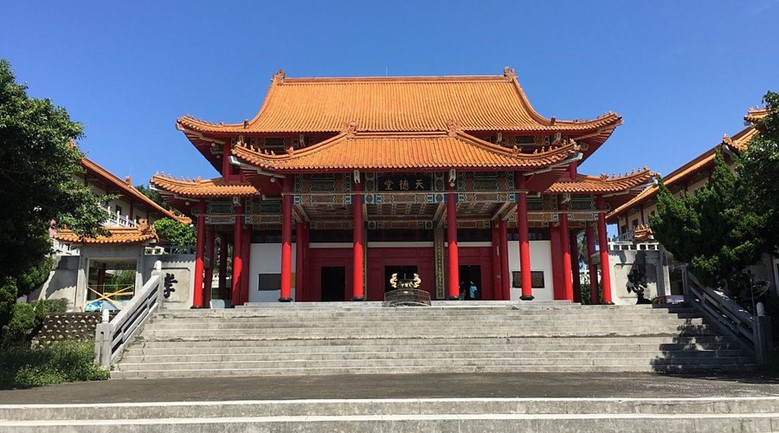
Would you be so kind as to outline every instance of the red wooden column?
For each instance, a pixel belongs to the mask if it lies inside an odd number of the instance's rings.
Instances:
[[[100,290],[104,293],[105,291],[105,286],[104,288],[105,283],[107,264],[103,263],[98,270],[97,277],[97,285]]]
[[[305,271],[303,265],[305,260],[304,256],[305,250],[305,222],[299,222],[296,226],[296,246],[295,287],[295,301],[299,302],[305,300],[305,290],[304,277]]]
[[[279,302],[288,302],[292,301],[291,292],[291,260],[292,222],[292,198],[294,177],[291,175],[282,180],[282,233],[281,266],[281,274],[280,278],[281,284]]]
[[[497,221],[491,221],[491,249],[493,276],[493,300],[503,300],[502,282],[505,277],[502,268],[502,257],[500,247],[500,233]]]
[[[229,140],[223,144],[222,164],[221,171],[223,179],[227,180],[230,178],[232,167],[229,161],[229,157],[231,154],[231,144]]]
[[[210,301],[212,297],[212,290],[213,270],[215,262],[214,252],[215,246],[214,238],[215,236],[213,226],[209,226],[206,231],[206,246],[207,256],[209,259],[209,266],[205,269],[204,284],[204,296],[203,307],[210,308]]]
[[[599,302],[598,286],[597,267],[592,261],[592,257],[595,253],[595,243],[593,222],[587,222],[585,235],[587,252],[587,260],[590,278],[590,305],[597,305]]]
[[[526,188],[524,175],[519,172],[515,172],[515,183],[518,189],[518,203],[517,212],[519,239],[521,285],[522,291],[521,300],[533,300],[531,274],[529,239],[529,231],[528,224]]]
[[[236,212],[234,227],[233,254],[232,279],[231,282],[231,301],[232,305],[239,305],[241,301],[241,296],[240,292],[241,288],[243,272],[243,259],[242,255],[243,249],[242,245],[243,235],[244,206],[240,204],[236,207],[235,214]]]
[[[508,252],[508,240],[507,225],[505,220],[501,219],[499,223],[500,248],[501,262],[502,285],[501,289],[503,293],[503,300],[511,300],[511,294],[510,290],[512,282],[512,275],[510,271]]]
[[[611,291],[610,270],[605,215],[605,201],[602,196],[598,196],[596,200],[596,206],[599,211],[598,216],[598,227],[599,249],[601,268],[601,285],[603,300],[604,304],[613,304],[612,300]]]
[[[252,229],[249,227],[244,227],[242,238],[242,261],[243,263],[241,279],[241,304],[246,304],[249,300],[249,275],[251,264],[250,266],[251,241]]]
[[[202,308],[203,304],[203,285],[204,257],[206,238],[205,229],[205,223],[206,203],[204,199],[198,202],[198,214],[196,220],[196,239],[194,287],[192,308]]]
[[[360,193],[363,189],[362,181],[353,183],[353,189],[355,193],[352,195],[353,217],[353,276],[352,301],[363,301],[366,299],[364,289],[364,257],[363,234],[363,219],[362,196]]]
[[[224,300],[228,298],[226,287],[227,269],[228,244],[225,236],[221,234],[220,238],[219,253],[219,281],[218,286],[219,298]]]
[[[581,303],[582,301],[579,261],[579,249],[577,240],[578,236],[578,231],[572,231],[570,237],[570,252],[571,250],[570,264],[572,273],[573,287],[573,301],[576,303]]]
[[[447,215],[448,262],[448,288],[447,299],[459,299],[459,260],[457,240],[457,226],[456,205],[457,197],[455,180],[452,180],[447,183],[447,188],[448,192],[446,197]]]
[[[304,268],[303,283],[305,298],[307,300],[313,299],[312,286],[312,277],[311,266],[308,262],[311,256],[310,239],[311,228],[309,223],[305,223],[304,250]]]
[[[573,301],[573,290],[571,278],[571,267],[570,236],[568,228],[568,224],[567,203],[560,203],[559,208],[560,212],[559,216],[560,220],[560,232],[562,255],[563,284],[564,288],[564,300]]]

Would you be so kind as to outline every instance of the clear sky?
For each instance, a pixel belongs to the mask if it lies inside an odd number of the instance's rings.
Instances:
[[[625,123],[579,171],[592,174],[624,172],[644,165],[665,174],[742,128],[746,109],[759,104],[766,90],[779,91],[779,0],[572,1],[550,2],[508,1],[274,1],[18,1],[0,0],[0,57],[9,59],[20,82],[28,83],[31,96],[49,98],[69,111],[72,118],[84,124],[86,135],[79,143],[88,156],[120,177],[131,175],[135,183],[145,183],[156,170],[189,178],[218,176],[174,125],[177,117],[187,114],[210,121],[240,122],[257,114],[274,72],[283,68],[290,77],[414,75],[500,75],[504,66],[513,66],[534,108],[543,115],[560,119],[591,118],[610,110],[622,114]]]

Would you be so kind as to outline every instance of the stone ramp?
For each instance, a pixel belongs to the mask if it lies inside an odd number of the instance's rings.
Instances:
[[[436,304],[432,307],[381,308],[371,303],[307,304],[268,304],[225,310],[163,311],[147,324],[112,372],[114,378],[159,378],[294,375],[543,372],[667,372],[740,371],[755,369],[754,360],[740,345],[724,336],[686,306],[584,306],[565,303],[527,303],[452,302]]]
[[[190,433],[227,431],[234,432],[418,432],[553,431],[557,432],[608,431],[658,432],[663,431],[708,432],[759,432],[779,430],[779,397],[726,397],[720,398],[597,398],[590,399],[548,398],[376,399],[351,399],[209,402],[170,402],[56,405],[0,405],[0,433],[53,432],[183,432]]]

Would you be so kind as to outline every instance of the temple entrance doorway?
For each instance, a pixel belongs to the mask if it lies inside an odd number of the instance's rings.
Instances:
[[[321,269],[321,302],[345,301],[346,284],[345,279],[345,267],[341,266],[323,266]]]
[[[481,286],[481,266],[477,265],[459,265],[459,274],[461,282],[460,288],[461,298],[468,300],[475,300],[482,299],[483,288]]]
[[[434,250],[432,245],[424,245],[409,247],[405,244],[398,243],[398,247],[376,246],[369,246],[367,253],[367,271],[366,276],[368,300],[373,301],[383,301],[385,291],[390,290],[389,279],[392,273],[398,273],[398,278],[403,278],[404,273],[409,278],[413,278],[414,273],[419,274],[421,282],[419,289],[426,291],[431,294],[431,298],[435,298]]]
[[[134,297],[138,273],[138,259],[108,258],[88,259],[86,301],[82,308],[86,311],[118,310]]]

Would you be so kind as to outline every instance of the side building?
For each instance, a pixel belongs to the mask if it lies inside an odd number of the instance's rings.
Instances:
[[[153,261],[145,257],[146,248],[157,243],[159,238],[153,226],[154,221],[161,218],[170,218],[186,224],[192,223],[190,218],[178,215],[162,207],[134,188],[130,177],[121,179],[87,157],[83,157],[81,161],[83,172],[77,176],[79,181],[88,186],[95,195],[106,198],[103,204],[108,215],[103,225],[109,236],[99,236],[95,238],[81,237],[67,228],[52,229],[50,233],[53,246],[54,267],[43,287],[30,295],[29,299],[63,298],[69,300],[69,308],[76,311],[108,309],[119,309],[122,302],[132,298],[134,292],[150,274]]]
[[[681,273],[659,243],[651,237],[651,227],[649,223],[649,217],[657,213],[657,197],[659,185],[652,185],[634,198],[611,211],[607,216],[607,223],[617,225],[619,235],[610,241],[612,278],[615,282],[615,293],[626,302],[633,302],[636,295],[627,293],[626,286],[630,284],[628,276],[633,272],[649,276],[647,284],[652,295],[682,295],[682,282]],[[756,122],[767,115],[767,109],[752,109],[744,116],[745,128],[732,136],[724,135],[722,141],[663,177],[663,182],[674,195],[691,194],[710,183],[717,152],[722,154],[726,162],[732,167],[734,162],[734,156],[748,147],[750,141],[758,132],[755,126]],[[776,284],[779,279],[779,259],[766,256],[761,263],[752,269],[757,278]]]
[[[174,208],[198,221],[193,307],[208,307],[211,298],[229,299],[233,305],[266,301],[316,301],[382,300],[392,277],[421,279],[420,287],[434,299],[549,300],[580,300],[576,235],[585,230],[592,248],[590,257],[607,254],[605,214],[633,198],[655,177],[647,168],[617,177],[581,175],[578,166],[603,145],[623,119],[611,112],[590,120],[565,121],[541,116],[531,106],[512,69],[506,68],[500,76],[337,78],[288,78],[282,71],[275,75],[258,115],[237,124],[212,123],[186,116],[178,119],[177,126],[220,174],[217,178],[186,180],[156,174],[150,182]],[[232,250],[232,283],[228,289],[224,278],[212,289],[210,276],[218,265],[226,276],[228,249]],[[604,273],[602,299],[611,302],[610,273]],[[592,282],[596,301],[599,297],[596,280]],[[219,252],[215,251],[215,239],[219,237]]]

